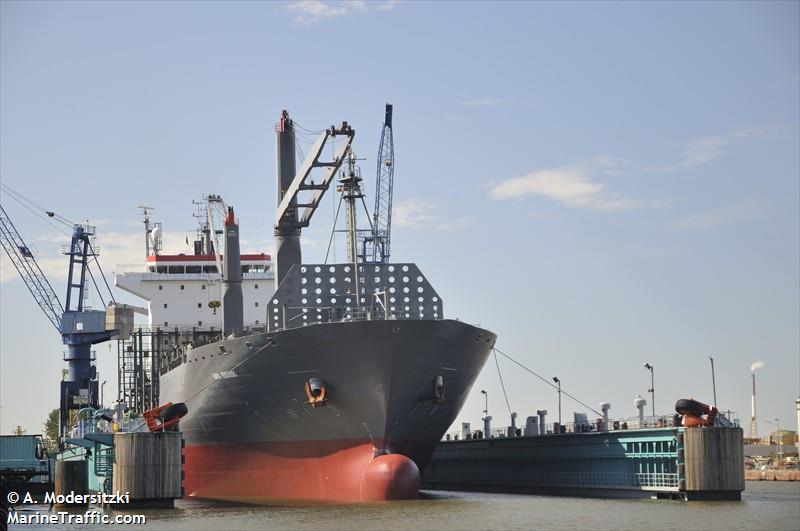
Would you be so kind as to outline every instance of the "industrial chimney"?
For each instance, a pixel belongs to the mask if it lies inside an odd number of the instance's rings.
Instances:
[[[753,439],[757,439],[758,435],[756,409],[756,393],[755,372],[764,366],[764,361],[756,361],[750,366],[752,383],[751,408],[751,417],[750,422],[749,437]]]
[[[225,249],[223,271],[224,271],[222,308],[223,312],[223,332],[226,337],[232,334],[240,334],[243,330],[243,313],[242,274],[239,239],[239,227],[235,220],[233,208],[228,206],[228,211],[224,226]]]

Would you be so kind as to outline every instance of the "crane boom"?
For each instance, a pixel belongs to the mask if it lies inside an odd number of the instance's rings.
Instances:
[[[385,118],[379,148],[377,162],[377,177],[375,203],[373,214],[373,234],[371,243],[372,249],[371,260],[378,263],[388,262],[390,255],[390,242],[393,186],[394,164],[394,155],[392,121],[392,105],[387,103],[385,109]]]
[[[61,332],[61,320],[64,309],[51,285],[42,271],[29,247],[27,246],[2,206],[0,204],[0,243],[37,303],[60,334]]]

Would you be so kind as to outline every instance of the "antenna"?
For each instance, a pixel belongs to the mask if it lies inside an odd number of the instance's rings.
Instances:
[[[150,213],[155,209],[152,207],[141,205],[137,205],[136,209],[137,208],[142,210],[142,214],[144,218],[143,222],[145,227],[146,256],[150,256],[151,242],[151,236]]]

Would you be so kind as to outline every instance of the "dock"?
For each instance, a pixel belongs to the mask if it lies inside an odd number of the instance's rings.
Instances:
[[[666,427],[660,428],[484,438],[441,441],[422,474],[422,489],[459,490],[596,497],[615,497],[702,500],[715,499],[740,500],[744,484],[742,430],[738,427]]]

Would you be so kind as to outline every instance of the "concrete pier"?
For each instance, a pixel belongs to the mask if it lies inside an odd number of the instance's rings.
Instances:
[[[685,483],[684,490],[688,500],[701,499],[740,499],[740,493],[745,487],[743,459],[743,434],[741,428],[703,427],[694,427],[683,429],[684,445]]]
[[[84,460],[55,460],[55,473],[54,494],[58,497],[62,495],[66,496],[74,493],[76,495],[84,495],[88,493],[88,462]],[[64,503],[59,506],[86,506],[86,503]]]

